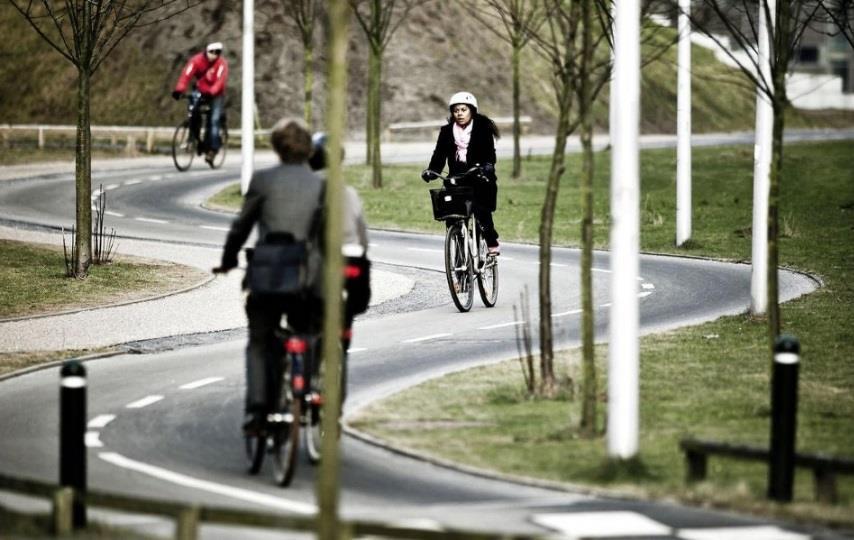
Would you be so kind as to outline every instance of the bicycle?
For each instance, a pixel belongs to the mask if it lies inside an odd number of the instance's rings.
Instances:
[[[483,303],[487,307],[494,307],[497,301],[498,291],[498,264],[496,256],[489,253],[476,217],[472,211],[473,191],[471,187],[458,185],[460,181],[473,175],[481,181],[489,181],[482,175],[480,167],[473,167],[461,175],[445,177],[434,171],[429,171],[436,178],[443,179],[444,188],[430,190],[435,220],[445,222],[447,227],[444,248],[445,271],[451,297],[459,312],[468,312],[473,304],[475,279]]]
[[[275,340],[276,348],[281,352],[275,376],[277,382],[275,407],[266,417],[262,429],[257,432],[245,434],[245,448],[248,461],[248,472],[253,475],[258,473],[262,466],[265,454],[270,453],[272,460],[274,481],[279,485],[285,487],[291,484],[296,467],[301,427],[305,428],[304,439],[308,461],[314,466],[321,460],[322,420],[323,398],[317,388],[322,388],[322,377],[320,369],[315,370],[319,341],[318,335],[295,335],[285,327],[278,332]]]
[[[206,150],[203,137],[201,135],[202,126],[207,126],[207,117],[210,113],[210,105],[203,100],[201,92],[194,90],[187,95],[188,103],[187,118],[177,126],[173,136],[172,145],[172,153],[173,161],[177,169],[182,172],[188,170],[195,156],[203,154]],[[209,165],[213,169],[218,169],[224,164],[228,141],[228,133],[224,111],[220,120],[220,128],[221,146],[214,159]]]

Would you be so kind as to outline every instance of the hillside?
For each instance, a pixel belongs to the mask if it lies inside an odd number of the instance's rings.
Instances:
[[[511,84],[508,45],[477,23],[458,1],[438,0],[417,7],[391,40],[384,65],[383,122],[431,120],[444,115],[446,97],[460,88],[477,94],[484,112],[493,116],[511,115]],[[200,6],[156,26],[144,28],[129,36],[96,73],[93,85],[92,119],[97,124],[172,125],[183,115],[182,106],[174,103],[168,95],[186,58],[212,39],[224,42],[230,67],[229,124],[239,125],[241,2],[234,0],[207,0]],[[44,43],[6,1],[0,4],[0,33],[8,38],[0,42],[0,123],[75,123],[75,70],[66,60]],[[302,49],[294,25],[285,17],[279,0],[256,0],[256,89],[261,125],[268,126],[283,115],[302,115]],[[745,87],[721,81],[741,80],[738,74],[718,64],[705,50],[694,48],[694,125],[696,131],[753,129],[753,96]],[[675,124],[675,49],[644,69],[642,130],[646,132],[673,132]],[[522,113],[534,117],[530,132],[551,133],[554,119],[548,67],[531,49],[525,50]],[[349,56],[349,127],[353,136],[360,137],[364,120],[367,49],[360,27],[352,23]],[[324,52],[325,35],[322,27],[317,31],[318,61],[315,90],[315,110],[322,111],[325,97]],[[823,117],[792,115],[790,125],[852,124],[851,117],[834,113]],[[600,128],[606,126],[606,107],[603,94],[597,117]],[[665,29],[661,39],[668,40],[673,32]]]

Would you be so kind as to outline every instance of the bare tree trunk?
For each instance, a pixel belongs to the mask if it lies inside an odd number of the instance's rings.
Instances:
[[[772,159],[769,177],[768,218],[767,275],[768,315],[768,327],[771,350],[773,355],[774,342],[781,329],[779,301],[778,269],[779,261],[779,221],[780,185],[783,155],[784,110],[785,96],[779,95],[786,90],[778,90],[785,82],[785,73],[775,74],[773,105],[774,115],[773,128]]]
[[[382,166],[380,148],[381,112],[381,86],[383,49],[374,51],[372,47],[369,66],[369,92],[368,99],[370,103],[369,111],[371,117],[367,120],[371,127],[368,135],[369,137],[368,144],[371,157],[372,173],[372,186],[377,189],[382,187]]]
[[[76,277],[82,278],[87,276],[92,257],[91,242],[92,221],[91,200],[91,143],[90,120],[90,74],[84,69],[78,69],[78,110],[76,144],[76,159],[75,176],[76,198],[76,228],[77,232],[75,240],[77,259],[74,264],[74,273]]]
[[[569,114],[568,99],[560,99],[560,109],[554,149],[550,171],[547,183],[545,200],[542,208],[539,239],[540,243],[539,274],[539,292],[541,368],[541,380],[542,390],[545,395],[553,395],[556,388],[556,379],[554,371],[554,359],[551,304],[551,245],[556,204],[560,180],[565,168],[565,149],[569,126]]]
[[[341,253],[343,218],[343,177],[341,160],[332,158],[329,162],[326,195],[327,216],[324,278],[325,300],[323,331],[323,349],[325,371],[324,384],[324,422],[327,427],[323,435],[321,445],[323,457],[317,479],[318,524],[317,537],[322,540],[336,540],[346,537],[339,519],[340,470],[339,417],[341,406],[341,369],[342,353],[340,343],[342,314],[341,275],[342,262]],[[330,27],[327,110],[326,122],[329,135],[329,154],[333,156],[339,155],[345,130],[346,104],[346,62],[349,9],[345,0],[329,0]]]
[[[521,47],[514,44],[512,56],[513,102],[513,159],[512,178],[519,178],[521,171],[520,140],[520,133],[521,131],[520,120],[520,57]]]
[[[313,129],[313,107],[312,103],[313,99],[314,69],[314,48],[311,41],[304,43],[304,116],[306,124],[310,129]]]
[[[581,232],[582,252],[581,265],[582,325],[582,362],[583,366],[582,387],[582,411],[580,429],[582,436],[591,437],[596,436],[597,381],[593,337],[594,320],[592,278],[593,234],[593,193],[594,157],[592,143],[592,96],[590,74],[590,66],[592,58],[591,0],[581,0],[581,6],[583,31],[579,91],[580,136],[583,154],[583,161],[580,182],[580,194],[582,205]]]
[[[371,166],[374,160],[372,143],[374,126],[373,119],[375,115],[374,108],[374,102],[372,98],[373,84],[374,84],[373,75],[373,68],[375,61],[375,52],[372,45],[369,49],[368,76],[368,86],[366,100],[365,130],[366,136],[365,142],[366,146],[366,159],[365,164]]]

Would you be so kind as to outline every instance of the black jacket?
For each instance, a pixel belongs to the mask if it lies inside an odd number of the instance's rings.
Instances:
[[[456,160],[456,146],[453,133],[453,124],[449,123],[443,126],[440,130],[436,145],[428,167],[431,171],[442,172],[447,164],[451,175],[461,174],[474,166],[489,163],[494,165],[496,161],[495,142],[493,137],[492,126],[482,117],[475,117],[471,137],[467,152],[466,162],[462,163]],[[497,179],[493,172],[489,178],[490,182],[475,181],[469,182],[474,188],[475,203],[491,211],[496,210],[497,188]]]

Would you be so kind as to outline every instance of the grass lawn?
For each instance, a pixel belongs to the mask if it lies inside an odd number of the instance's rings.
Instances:
[[[61,248],[0,239],[0,319],[48,313],[141,299],[184,288],[205,279],[206,274],[200,270],[180,265],[120,256],[112,264],[91,266],[90,275],[85,279],[65,278],[64,256]],[[0,374],[16,369],[69,356],[72,352],[66,351],[62,354],[25,352],[0,354]]]
[[[711,458],[708,481],[686,488],[678,439],[690,435],[742,443],[767,444],[769,425],[769,363],[765,322],[745,316],[725,317],[703,325],[641,339],[641,423],[640,464],[621,470],[608,466],[604,438],[585,440],[575,435],[580,406],[567,387],[555,401],[526,397],[518,360],[471,370],[425,383],[369,407],[355,419],[354,426],[399,445],[484,468],[576,484],[611,487],[658,497],[675,497],[770,514],[854,526],[854,477],[839,477],[840,503],[833,507],[812,502],[812,480],[808,472],[798,472],[795,503],[785,506],[765,502],[766,471],[762,465]],[[782,306],[783,331],[798,336],[802,344],[798,438],[799,450],[854,456],[854,284],[854,154],[850,142],[790,144],[785,149],[785,176],[782,183],[781,264],[814,273],[825,282],[820,291]],[[749,260],[752,193],[752,146],[694,149],[694,232],[691,250],[675,249],[675,150],[642,152],[642,250],[697,255],[736,260]],[[350,167],[349,179],[361,192],[371,226],[434,231],[426,188],[418,178],[419,167],[387,167],[384,190],[371,190],[366,168]],[[496,225],[505,240],[535,241],[548,161],[541,158],[524,162],[524,178],[510,181],[506,162],[500,164],[501,190]],[[574,181],[580,169],[579,156],[568,156],[568,169],[560,192],[556,244],[578,245],[578,191]],[[608,247],[608,154],[597,155],[595,244]],[[577,351],[562,351],[559,360],[561,377],[579,381]],[[605,374],[607,348],[597,347],[601,373]]]

